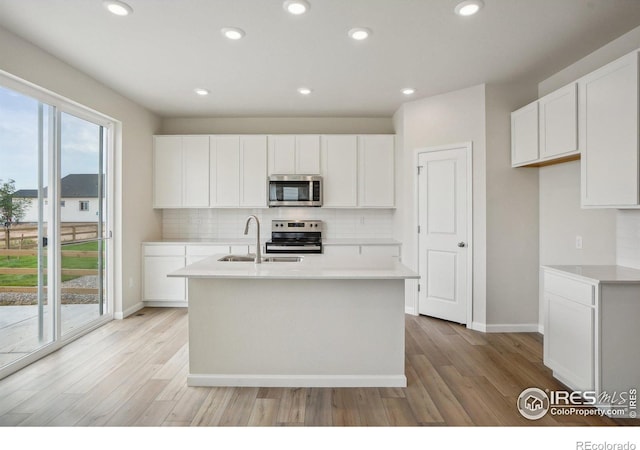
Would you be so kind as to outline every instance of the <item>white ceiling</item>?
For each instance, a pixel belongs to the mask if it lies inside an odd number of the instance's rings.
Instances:
[[[485,7],[477,16],[462,18],[452,13],[459,0],[310,0],[311,10],[304,16],[291,16],[282,9],[283,0],[126,0],[135,12],[126,18],[109,14],[99,0],[0,0],[0,25],[30,41],[160,115],[168,117],[195,116],[334,116],[389,117],[408,99],[399,90],[410,85],[418,90],[411,100],[486,82],[510,81],[526,77],[538,82],[640,24],[640,0],[485,0]],[[357,25],[373,29],[371,38],[360,43],[349,39],[346,32]],[[245,29],[245,39],[228,42],[219,31],[228,25]],[[211,90],[209,97],[197,97],[192,91],[198,86]],[[313,94],[305,98],[295,91],[300,86],[312,87]]]

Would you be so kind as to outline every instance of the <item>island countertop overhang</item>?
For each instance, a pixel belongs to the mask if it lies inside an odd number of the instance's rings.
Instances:
[[[336,257],[320,254],[314,254],[304,255],[300,262],[265,262],[257,265],[252,262],[229,262],[219,261],[226,254],[218,254],[187,266],[168,275],[170,277],[195,278],[224,278],[247,279],[376,279],[420,279],[419,275],[393,258],[385,257],[366,257],[362,256],[346,257]]]

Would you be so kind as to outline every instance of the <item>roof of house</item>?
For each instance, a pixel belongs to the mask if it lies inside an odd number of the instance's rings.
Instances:
[[[61,179],[61,198],[98,198],[98,183],[99,179],[97,174],[69,174]],[[22,189],[14,192],[14,197],[21,198],[37,198],[38,193],[37,189]],[[44,189],[44,194],[47,195],[47,188]]]

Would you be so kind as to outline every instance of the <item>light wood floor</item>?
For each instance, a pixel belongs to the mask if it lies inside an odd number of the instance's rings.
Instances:
[[[148,308],[127,319],[110,323],[22,370],[0,381],[0,426],[205,426],[322,425],[344,426],[543,425],[594,425],[637,424],[637,421],[624,421],[593,417],[546,417],[534,422],[521,418],[515,407],[517,395],[527,387],[563,389],[542,363],[542,337],[537,334],[486,334],[470,331],[461,326],[425,317],[406,316],[406,362],[407,388],[204,388],[186,387],[188,354],[186,309]]]

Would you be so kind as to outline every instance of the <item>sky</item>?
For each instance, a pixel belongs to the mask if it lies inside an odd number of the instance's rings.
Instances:
[[[34,99],[7,89],[0,86],[0,180],[5,182],[11,179],[15,180],[16,189],[37,189],[38,111],[38,102]],[[62,177],[74,173],[98,173],[99,126],[63,112],[61,124],[61,161]],[[45,177],[44,186],[48,185]],[[50,107],[46,106],[45,111]]]

